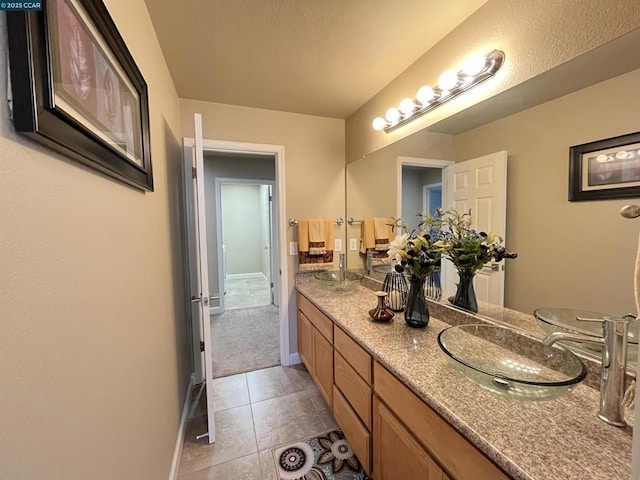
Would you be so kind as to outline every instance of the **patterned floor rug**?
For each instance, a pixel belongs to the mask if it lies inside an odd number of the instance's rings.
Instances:
[[[341,431],[334,430],[310,439],[273,450],[278,476],[280,480],[371,480],[363,470],[361,465]]]

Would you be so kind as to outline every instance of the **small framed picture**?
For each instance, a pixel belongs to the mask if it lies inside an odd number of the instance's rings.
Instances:
[[[640,197],[640,131],[630,134],[580,145],[570,147],[569,190],[569,201],[576,201]]]

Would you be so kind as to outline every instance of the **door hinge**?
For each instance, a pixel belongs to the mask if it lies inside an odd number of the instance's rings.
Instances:
[[[274,282],[271,282],[270,284],[270,288],[274,288]]]
[[[205,345],[203,341],[201,341],[200,344],[200,351],[203,352],[205,351]]]
[[[192,178],[197,178],[197,172],[196,167],[192,167]]]
[[[271,195],[269,195],[268,200],[270,202],[274,201],[273,200],[273,196]]]

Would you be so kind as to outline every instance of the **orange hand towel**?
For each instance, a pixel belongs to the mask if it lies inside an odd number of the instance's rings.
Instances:
[[[299,268],[300,271],[320,270],[333,269],[334,222],[332,219],[301,219],[298,223]],[[314,243],[323,243],[324,253],[312,253],[314,247]],[[323,232],[323,237],[316,236],[319,230]],[[312,235],[310,230],[313,223],[315,231]],[[312,241],[314,238],[321,239],[317,242]],[[321,226],[316,225],[320,222]]]
[[[309,255],[324,255],[327,251],[325,240],[325,219],[319,219],[313,218],[308,220]]]
[[[390,235],[390,230],[388,224],[389,222],[389,218],[377,217],[373,219],[374,225],[375,250],[380,251],[386,251],[389,249]]]
[[[381,217],[375,218],[364,218],[362,222],[361,230],[360,249],[360,253],[365,254],[369,250],[373,250],[379,252],[384,253],[388,250],[390,241],[394,238],[393,227],[394,219],[390,217],[385,218]],[[378,258],[377,252],[373,257]]]

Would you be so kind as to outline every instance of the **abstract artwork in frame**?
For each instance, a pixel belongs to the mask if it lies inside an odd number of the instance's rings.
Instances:
[[[147,85],[103,3],[99,0],[46,0],[41,11],[7,11],[7,22],[14,122],[16,130],[91,167],[142,190],[153,191],[153,182],[150,147]]]
[[[640,131],[630,134],[570,147],[569,192],[569,201],[577,201],[607,199],[615,199],[640,197]]]

